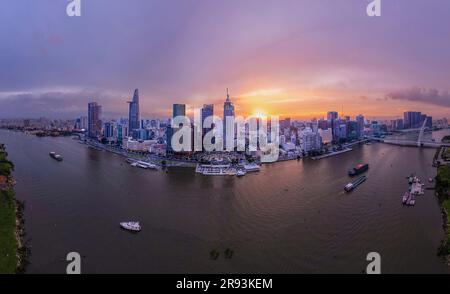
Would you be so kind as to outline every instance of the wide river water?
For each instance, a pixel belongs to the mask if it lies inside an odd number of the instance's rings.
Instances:
[[[434,150],[375,143],[354,148],[351,152],[316,161],[309,159],[264,165],[259,173],[249,174],[240,178],[231,176],[215,177],[202,176],[187,168],[172,168],[169,172],[144,170],[131,167],[123,157],[107,152],[90,149],[70,138],[40,138],[22,133],[0,130],[0,142],[6,143],[9,158],[15,163],[16,197],[26,202],[25,214],[27,237],[31,239],[32,253],[27,273],[65,273],[67,252],[76,251],[82,255],[82,272],[87,273],[362,273],[368,263],[365,256],[372,250],[381,254],[381,269],[383,273],[448,273],[449,269],[435,254],[444,235],[439,205],[433,191],[427,189],[417,200],[415,207],[402,207],[401,198],[408,186],[406,176],[415,172],[429,187],[428,178],[436,175],[436,169],[431,166]],[[346,171],[360,162],[370,164],[366,182],[350,193],[344,193],[343,186],[350,181]],[[132,234],[119,228],[118,223],[125,220],[139,220],[144,228],[139,234]],[[49,151],[55,151],[65,158],[59,163],[48,156]],[[223,250],[230,247],[235,253],[231,259],[224,258]],[[217,260],[211,260],[209,254],[213,248],[222,253]],[[438,139],[449,131],[445,130],[432,134]]]

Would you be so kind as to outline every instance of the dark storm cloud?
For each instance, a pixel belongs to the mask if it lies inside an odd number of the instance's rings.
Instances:
[[[403,90],[390,92],[386,96],[387,99],[398,100],[402,100],[418,102],[439,106],[450,107],[450,95],[448,91],[440,91],[436,89],[429,89],[414,87],[414,88]]]

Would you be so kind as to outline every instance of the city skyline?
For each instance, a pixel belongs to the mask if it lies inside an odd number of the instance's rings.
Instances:
[[[400,1],[383,3],[383,15],[376,19],[365,16],[365,1],[348,1],[344,4],[316,1],[268,1],[262,4],[258,1],[229,1],[220,3],[160,1],[136,1],[130,4],[119,1],[98,1],[84,4],[84,14],[76,20],[65,16],[65,3],[45,1],[8,1],[0,15],[7,25],[0,28],[0,36],[9,40],[0,47],[2,70],[0,74],[0,118],[51,117],[67,118],[76,116],[84,111],[86,103],[94,99],[108,108],[103,111],[106,116],[127,115],[122,105],[132,88],[141,89],[140,113],[144,117],[169,117],[172,101],[186,104],[188,108],[199,107],[205,103],[214,104],[216,109],[221,109],[224,87],[231,87],[237,114],[246,116],[259,112],[300,119],[318,118],[331,109],[353,116],[363,113],[368,117],[395,118],[405,111],[419,109],[435,117],[450,116],[450,100],[448,84],[450,57],[442,53],[450,51],[449,32],[445,12],[449,10],[450,4],[442,2]],[[18,16],[24,21],[17,23]]]

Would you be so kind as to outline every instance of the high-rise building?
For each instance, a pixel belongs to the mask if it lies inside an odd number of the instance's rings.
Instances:
[[[291,120],[290,118],[286,118],[281,121],[280,122],[280,127],[283,129],[292,127],[291,126]]]
[[[310,128],[306,128],[300,132],[299,136],[300,144],[301,148],[304,153],[308,153],[312,151],[317,151],[321,149],[322,147],[322,139],[319,133],[315,132]]]
[[[356,121],[348,120],[350,121],[346,121],[347,135],[347,139],[352,140],[361,138],[359,136],[359,129],[358,122]]]
[[[116,140],[117,138],[116,131],[117,127],[115,123],[113,122],[105,122],[104,124],[103,133],[104,137],[111,141],[112,140]]]
[[[338,141],[339,139],[339,135],[337,134],[339,127],[339,123],[337,123],[338,117],[338,112],[334,111],[329,111],[327,114],[327,119],[329,122],[331,126],[332,132],[333,141]]]
[[[329,111],[327,114],[327,120],[329,120],[329,121],[338,119],[338,112],[334,111]]]
[[[132,131],[140,128],[139,109],[139,93],[138,89],[135,89],[133,97],[131,101],[128,101],[129,105],[129,129],[130,133],[134,133]]]
[[[226,125],[226,121],[227,117],[233,117],[234,120],[235,114],[235,109],[233,103],[231,102],[229,93],[227,87],[227,97],[225,102],[224,103],[223,122],[223,145],[225,149],[226,147],[227,138]],[[233,138],[235,137],[234,135],[235,131],[233,127]]]
[[[417,128],[421,127],[421,123],[423,123],[422,116],[421,112],[407,111],[408,112],[404,112],[404,128],[406,129]]]
[[[365,121],[364,116],[360,114],[361,115],[356,116],[357,127],[357,131],[356,131],[358,140],[364,136],[364,129]]]
[[[166,129],[166,141],[167,139],[166,152],[168,153],[172,153],[173,151],[172,145],[171,143],[173,134],[179,130],[176,128],[172,128],[172,127],[169,123],[169,125]],[[184,104],[173,104],[173,111],[172,118],[174,118],[178,116],[186,116],[186,105]]]
[[[426,122],[425,127],[430,128],[434,127],[433,126],[433,121],[431,116],[426,116],[425,121],[426,119]]]
[[[202,109],[201,112],[202,131],[202,137],[204,137],[206,133],[207,133],[213,128],[208,128],[204,127],[205,122],[206,118],[214,115],[214,105],[212,104],[204,104]]]
[[[186,114],[186,105],[184,104],[173,104],[173,118],[177,117],[178,116],[185,116]]]
[[[101,135],[102,124],[101,119],[101,106],[96,102],[90,102],[92,103],[88,103],[88,137],[92,138],[96,138]]]

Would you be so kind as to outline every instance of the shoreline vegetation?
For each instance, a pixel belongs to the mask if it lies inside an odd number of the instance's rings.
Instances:
[[[7,153],[3,144],[0,144],[0,274],[5,274],[24,273],[30,253],[30,249],[24,240],[25,236],[25,232],[23,212],[25,207],[24,202],[15,199],[14,187],[15,182],[11,174],[14,167],[13,163],[7,159]]]
[[[441,244],[438,249],[438,256],[444,258],[450,267],[450,165],[448,161],[448,153],[450,152],[450,148],[446,147],[441,147],[437,152],[434,161],[438,162],[437,166],[436,187],[436,196],[438,197],[442,212],[443,221],[443,225],[445,233],[445,237],[441,242]],[[450,136],[446,136],[441,142],[445,142],[450,140]],[[440,161],[438,161],[436,161],[440,159],[444,161],[442,165]]]
[[[39,137],[59,137],[70,136],[75,132],[71,131],[54,129],[50,130],[45,130],[37,128],[28,128],[16,126],[2,126],[4,127],[0,127],[0,129],[3,129],[11,131],[21,132]]]

